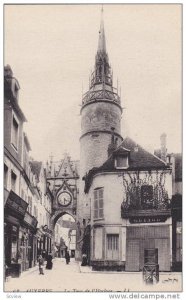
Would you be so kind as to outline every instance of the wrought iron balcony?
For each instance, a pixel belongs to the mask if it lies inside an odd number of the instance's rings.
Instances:
[[[157,198],[152,201],[142,203],[142,201],[139,201],[141,199],[137,199],[138,201],[132,202],[126,201],[127,202],[122,202],[121,207],[121,217],[124,218],[129,218],[134,223],[136,219],[136,224],[137,222],[137,217],[140,223],[141,222],[150,222],[165,221],[167,217],[171,215],[171,203],[169,199],[167,198],[162,198],[160,202]]]

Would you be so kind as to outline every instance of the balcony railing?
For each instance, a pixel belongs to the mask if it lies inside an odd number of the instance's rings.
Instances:
[[[140,203],[139,199],[134,203],[135,202],[131,202],[125,201],[127,202],[122,202],[121,207],[121,217],[123,218],[127,218],[137,216],[149,216],[166,215],[170,215],[171,213],[171,203],[169,199],[167,198],[162,198],[160,202],[158,199],[156,199],[149,203]]]
[[[89,91],[86,93],[84,95],[82,102],[83,105],[89,102],[99,100],[105,100],[112,101],[118,104],[120,104],[120,98],[118,94],[112,91],[109,91],[105,89],[101,90],[95,91]]]

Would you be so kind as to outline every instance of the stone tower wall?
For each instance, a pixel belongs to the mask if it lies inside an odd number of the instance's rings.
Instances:
[[[90,199],[88,199],[88,195],[84,195],[84,182],[82,179],[89,171],[91,169],[94,167],[99,167],[107,160],[108,156],[108,146],[111,142],[111,127],[115,128],[115,137],[118,138],[117,145],[119,145],[122,141],[122,137],[120,136],[121,108],[117,105],[112,102],[97,101],[87,105],[83,107],[81,112],[82,118],[81,127],[80,150],[80,191],[77,211],[80,219],[84,218],[86,219],[90,218]]]
[[[83,176],[92,168],[101,166],[106,160],[108,157],[107,149],[108,151],[108,146],[111,142],[111,127],[115,128],[115,133],[118,138],[118,145],[121,143],[122,139],[120,135],[121,110],[120,107],[111,102],[94,102],[90,104],[83,107],[81,114],[82,114],[81,131],[82,135],[80,141],[80,159],[81,163],[80,170],[80,175]]]
[[[111,131],[111,127],[114,127],[116,133],[120,134],[121,111],[120,107],[112,102],[106,101],[104,102],[101,101],[97,102],[93,102],[83,107],[82,109],[81,116],[82,114],[81,121],[81,133],[82,135],[88,132],[97,130],[100,131],[104,130],[109,131]]]

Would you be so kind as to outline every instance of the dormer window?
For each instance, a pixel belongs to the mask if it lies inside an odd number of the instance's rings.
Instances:
[[[115,168],[118,169],[127,169],[129,166],[129,160],[130,154],[130,150],[123,147],[119,147],[118,149],[114,151],[114,160]]]
[[[115,167],[118,169],[125,169],[129,167],[128,156],[128,154],[126,155],[117,156],[115,159]]]

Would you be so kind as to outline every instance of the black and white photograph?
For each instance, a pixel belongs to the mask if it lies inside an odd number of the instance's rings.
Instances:
[[[4,74],[4,102],[3,109],[4,153],[3,157],[4,173],[3,187],[4,209],[3,254],[3,291],[11,295],[18,293],[50,293],[63,292],[64,298],[67,293],[107,293],[114,297],[114,293],[161,292],[180,294],[183,290],[182,265],[182,61],[182,3],[143,3],[129,4],[99,3],[17,4],[6,3],[3,8],[4,24],[3,66]]]

